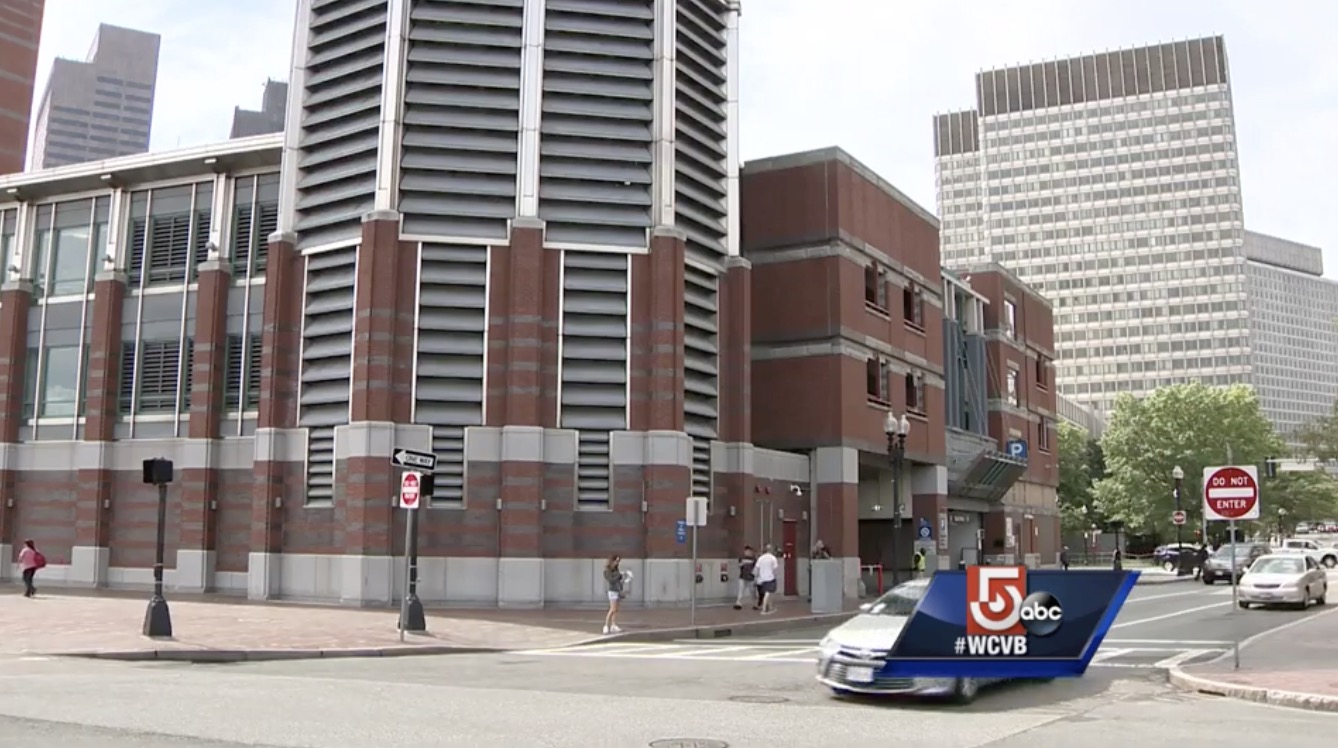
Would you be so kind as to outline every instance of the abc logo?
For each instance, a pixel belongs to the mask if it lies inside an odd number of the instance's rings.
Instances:
[[[1025,597],[1018,611],[1022,626],[1029,634],[1037,636],[1048,636],[1058,631],[1063,619],[1063,610],[1060,602],[1051,592],[1039,591],[1030,594]]]

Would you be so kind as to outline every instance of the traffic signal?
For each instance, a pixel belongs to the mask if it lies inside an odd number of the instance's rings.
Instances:
[[[1277,468],[1276,457],[1270,455],[1266,460],[1264,466],[1264,473],[1267,478],[1274,478],[1277,474]]]
[[[433,497],[435,485],[435,477],[433,473],[423,473],[420,480],[420,495],[430,500]]]

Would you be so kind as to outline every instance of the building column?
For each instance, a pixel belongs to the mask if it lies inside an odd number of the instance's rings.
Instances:
[[[284,508],[285,500],[300,505],[304,494],[305,437],[296,427],[301,365],[304,274],[304,261],[295,248],[296,235],[278,232],[268,238],[262,336],[260,399],[256,435],[250,547],[248,562],[248,598],[271,599],[279,594]]]
[[[15,537],[17,476],[13,458],[22,420],[26,386],[28,321],[33,299],[32,283],[24,281],[11,281],[0,287],[0,582],[8,578],[16,552],[14,546],[23,540]]]
[[[1022,551],[1017,545],[1017,538],[1022,520],[1021,514],[1010,507],[999,505],[992,508],[984,518],[983,527],[983,536],[982,561],[994,565],[1009,565],[1022,562]]]
[[[489,304],[486,398],[487,426],[519,425],[553,427],[557,426],[557,403],[556,399],[558,327],[561,294],[560,281],[562,252],[544,249],[544,224],[536,219],[517,218],[513,220],[509,246],[490,248]]]
[[[213,588],[216,556],[219,473],[215,461],[223,411],[227,355],[226,321],[228,297],[231,286],[231,263],[215,259],[203,263],[198,269],[193,359],[190,363],[190,407],[188,435],[191,440],[189,450],[202,452],[201,459],[190,460],[201,467],[184,467],[181,471],[182,498],[180,520],[180,537],[176,561],[178,587],[190,591],[208,591]]]
[[[110,442],[115,440],[115,424],[119,417],[120,376],[123,308],[127,290],[127,278],[123,272],[106,270],[95,276],[92,328],[87,380],[87,400],[83,441],[89,442]],[[106,586],[109,566],[111,519],[114,510],[113,471],[105,464],[107,449],[96,449],[85,453],[98,455],[96,465],[78,467],[76,503],[76,530],[68,579],[72,584],[96,587]]]
[[[652,234],[649,254],[632,256],[631,334],[630,431],[664,430],[681,432],[684,428],[684,313],[685,235],[677,229],[657,228]]]
[[[846,447],[820,447],[814,451],[812,458],[815,462],[816,484],[816,524],[815,537],[823,541],[831,552],[834,559],[840,559],[843,563],[844,597],[858,598],[860,557],[859,552],[859,450]]]
[[[720,380],[720,440],[727,442],[751,443],[751,326],[752,306],[751,283],[751,262],[741,257],[732,256],[725,259],[725,273],[722,277],[720,300],[721,333],[720,338],[721,367]]]
[[[926,570],[948,570],[953,568],[954,560],[949,558],[948,525],[947,468],[939,465],[928,465],[915,468],[911,474],[913,531],[917,533],[922,520],[929,522],[934,540],[927,552],[931,554],[926,560]]]

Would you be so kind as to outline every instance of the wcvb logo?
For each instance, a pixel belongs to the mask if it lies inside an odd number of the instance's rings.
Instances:
[[[1026,567],[972,566],[967,568],[967,608],[966,631],[967,635],[1024,635],[1049,636],[1059,629],[1063,618],[1062,606],[1057,598],[1048,592],[1040,591],[1028,594]]]

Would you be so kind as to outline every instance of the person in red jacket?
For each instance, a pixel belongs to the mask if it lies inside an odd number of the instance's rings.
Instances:
[[[25,591],[24,596],[30,598],[35,596],[37,591],[34,582],[36,572],[45,566],[45,560],[43,556],[36,548],[33,540],[29,539],[24,541],[24,546],[19,553],[18,562],[21,568]]]

